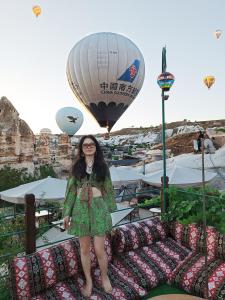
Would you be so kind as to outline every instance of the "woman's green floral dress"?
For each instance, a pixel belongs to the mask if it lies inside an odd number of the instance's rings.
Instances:
[[[110,232],[112,228],[112,221],[110,213],[116,210],[116,205],[113,188],[109,173],[104,182],[98,182],[96,179],[94,174],[91,174],[88,180],[88,176],[83,179],[79,181],[72,176],[68,181],[64,204],[63,213],[64,217],[69,216],[71,217],[71,224],[68,233],[77,237],[88,236],[102,236]],[[87,182],[92,186],[97,188],[101,191],[104,191],[101,197],[92,197],[89,206],[86,201],[82,201],[81,196],[77,195],[77,191],[84,186]]]

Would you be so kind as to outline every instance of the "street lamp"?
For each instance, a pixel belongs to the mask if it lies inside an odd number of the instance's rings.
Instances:
[[[167,180],[166,173],[166,148],[165,127],[165,105],[164,100],[168,100],[169,96],[164,93],[169,91],[173,84],[175,79],[174,75],[168,72],[166,72],[167,65],[166,64],[166,47],[163,47],[162,52],[162,73],[158,76],[157,81],[158,84],[162,90],[161,96],[162,98],[162,130],[163,150],[163,207],[162,211],[164,212],[166,211],[167,203],[166,194],[165,190],[168,182]]]

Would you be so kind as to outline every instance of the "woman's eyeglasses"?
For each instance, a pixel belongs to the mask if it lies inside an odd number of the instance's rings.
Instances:
[[[95,143],[84,143],[82,146],[82,148],[86,149],[91,148],[92,148],[96,147]]]

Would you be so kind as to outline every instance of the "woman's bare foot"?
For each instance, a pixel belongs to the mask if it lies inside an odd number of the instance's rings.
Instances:
[[[108,276],[103,279],[102,280],[102,285],[106,293],[111,293],[112,291],[112,286]]]
[[[84,296],[88,298],[91,296],[92,292],[92,282],[87,282],[85,286],[83,286],[85,287],[81,289],[81,291],[83,295]]]

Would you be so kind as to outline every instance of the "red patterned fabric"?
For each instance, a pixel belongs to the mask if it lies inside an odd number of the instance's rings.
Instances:
[[[203,227],[195,224],[184,225],[177,222],[173,222],[169,224],[169,230],[170,234],[173,238],[175,240],[179,243],[198,253],[199,252],[204,253],[204,234]],[[225,259],[225,234],[220,233],[212,226],[206,226],[207,238],[207,254],[214,258],[218,258]]]
[[[166,230],[163,223],[158,218],[149,219],[144,221],[137,222],[130,224],[123,225],[113,230],[112,235],[112,241],[113,253],[118,254],[143,247],[144,246],[153,244],[155,241],[163,239],[166,237]]]
[[[78,245],[76,239],[72,239],[58,245],[42,250],[31,255],[27,255],[26,257],[15,257],[11,263],[11,279],[14,298],[20,300],[29,299],[33,296],[37,295],[64,279],[77,273],[81,267],[78,250]]]
[[[134,300],[146,295],[146,291],[135,283],[129,278],[124,277],[122,273],[109,263],[109,275],[112,286],[113,287],[112,294],[107,294],[101,286],[101,280],[100,271],[97,267],[94,271],[93,276],[94,280],[94,284],[91,297],[88,299],[97,300]],[[48,299],[55,300],[85,300],[86,298],[82,296],[81,290],[84,286],[85,282],[82,276],[72,277],[63,282],[59,282],[54,286],[43,293],[35,297],[28,299],[35,300],[44,300]],[[23,300],[28,300],[27,298]]]
[[[170,233],[173,238],[177,243],[181,244],[183,231],[184,231],[184,225],[178,222],[171,222],[169,225]]]
[[[133,299],[139,299],[147,294],[147,291],[136,283],[135,282],[131,277],[127,276],[112,264],[109,264],[108,274],[113,288],[112,293],[112,299],[118,300]],[[103,293],[102,295],[106,294],[105,293],[101,287],[101,273],[99,268],[96,268],[93,273],[94,277],[95,285],[98,286],[98,291]],[[99,299],[108,299],[103,297]]]
[[[211,226],[207,226],[206,229],[206,239],[207,253],[210,257],[215,258],[216,258],[216,249],[218,233],[216,229],[217,228],[215,228]],[[205,253],[204,244],[204,231],[202,226],[201,228],[201,232],[197,245],[197,252]]]
[[[179,288],[183,289],[189,293],[202,297],[207,298],[206,291],[206,278],[205,257],[201,254],[195,254],[193,253],[185,259],[172,273],[169,277],[169,283],[174,286],[178,286]],[[225,299],[225,262],[219,259],[214,259],[210,256],[208,256],[207,268],[208,276],[208,285],[209,295],[208,299],[215,300],[221,300]]]
[[[225,234],[218,233],[216,239],[216,257],[225,260]]]
[[[132,251],[127,252],[113,257],[113,265],[123,273],[126,277],[130,277],[138,284],[144,288],[148,290],[155,287],[161,283],[165,283],[167,279],[172,272],[180,262],[188,255],[190,251],[184,247],[179,245],[173,240],[169,238],[152,245],[148,246]]]

